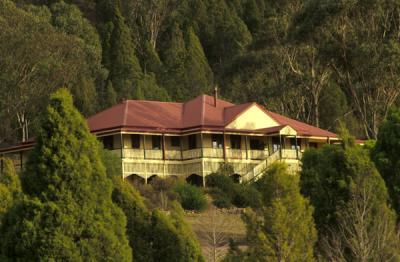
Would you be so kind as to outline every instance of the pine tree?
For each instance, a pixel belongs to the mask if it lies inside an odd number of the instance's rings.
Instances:
[[[21,188],[21,184],[20,179],[14,167],[12,160],[7,158],[2,158],[4,159],[0,159],[1,160],[3,161],[3,170],[0,174],[0,184],[2,184],[6,186],[10,191],[14,195],[20,194],[22,190]]]
[[[121,210],[111,200],[112,183],[106,176],[106,172],[99,155],[99,144],[94,136],[90,132],[84,119],[74,107],[71,95],[65,89],[61,89],[52,95],[47,110],[42,119],[40,132],[36,138],[36,145],[29,159],[21,181],[23,190],[26,196],[19,204],[14,206],[4,217],[0,235],[0,254],[12,260],[58,260],[77,261],[86,260],[105,261],[130,261],[132,254],[125,233],[126,218]]]
[[[185,66],[186,54],[186,50],[183,32],[182,31],[176,22],[168,31],[168,38],[163,51],[162,56],[162,60],[165,67],[165,70],[162,77],[162,83],[168,92],[169,95],[175,100],[182,101],[186,99],[187,94],[185,89],[187,81],[186,78]]]
[[[103,25],[102,24],[101,29],[103,48],[103,63],[109,71],[109,77],[117,94],[119,99],[133,97],[134,90],[142,72],[139,62],[136,56],[131,34],[129,27],[126,24],[120,10],[120,0],[100,0],[98,6],[98,11],[102,19]]]
[[[12,206],[15,201],[21,197],[21,183],[18,175],[14,167],[12,160],[5,158],[1,158],[0,161],[2,161],[3,169],[0,173],[0,228],[1,226],[1,218],[4,213]]]
[[[103,100],[104,108],[107,108],[115,105],[116,103],[117,105],[117,94],[115,90],[111,81],[109,80],[108,80],[106,85],[105,90],[103,97]]]
[[[172,202],[171,219],[173,223],[177,230],[177,232],[181,239],[180,244],[181,257],[181,261],[204,261],[201,251],[200,246],[195,236],[188,223],[185,221],[183,208],[181,206],[177,201]]]
[[[250,211],[244,216],[247,227],[247,236],[250,246],[244,259],[250,261],[314,261],[313,248],[317,239],[317,234],[313,218],[313,208],[305,198],[300,194],[299,181],[298,177],[289,174],[284,164],[274,164],[266,173],[264,177],[258,182],[258,187],[262,188],[264,206],[260,211],[261,217],[257,213]]]
[[[178,202],[172,203],[171,215],[168,215],[158,210],[150,211],[145,204],[142,198],[132,185],[121,179],[121,162],[116,156],[106,150],[103,150],[102,157],[104,163],[107,171],[107,175],[113,180],[114,187],[112,195],[113,202],[121,208],[127,217],[127,233],[131,247],[135,250],[133,257],[134,261],[197,261],[203,261],[198,242],[183,217],[183,211]]]
[[[8,209],[12,204],[13,198],[12,200],[12,195],[10,191],[4,184],[0,184],[0,228],[1,226],[1,222],[2,216]]]
[[[188,81],[189,81],[186,88],[189,94],[193,95],[197,95],[201,93],[205,93],[210,92],[211,85],[213,84],[213,74],[206,57],[202,46],[197,36],[192,28],[189,28],[186,34],[186,48],[187,52],[186,65],[186,73]]]

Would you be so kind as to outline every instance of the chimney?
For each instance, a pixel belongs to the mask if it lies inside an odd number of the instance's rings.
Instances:
[[[218,86],[215,86],[214,91],[214,107],[217,107],[218,91]]]

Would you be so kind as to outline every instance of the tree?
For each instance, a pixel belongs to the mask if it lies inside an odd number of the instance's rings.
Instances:
[[[179,204],[175,202],[171,211],[171,215],[169,217],[161,211],[155,210],[152,215],[152,227],[154,231],[153,240],[153,247],[156,251],[154,255],[154,261],[205,261],[201,254],[199,246],[194,235],[184,220],[183,215],[183,211]]]
[[[84,16],[77,6],[60,1],[55,3],[50,6],[51,14],[51,24],[61,32],[77,37],[83,41],[83,50],[85,54],[82,60],[86,61],[86,65],[91,65],[80,71],[79,84],[74,85],[71,87],[71,91],[74,97],[74,101],[81,113],[87,116],[96,112],[99,108],[97,107],[98,93],[101,93],[105,78],[107,77],[107,71],[101,63],[102,57],[102,49],[99,35],[96,30]]]
[[[201,230],[200,232],[203,239],[205,239],[205,255],[208,261],[212,261],[214,262],[221,261],[226,254],[226,248],[228,245],[227,232],[232,228],[240,227],[240,225],[234,223],[234,219],[227,219],[228,217],[224,215],[222,211],[213,206],[211,206],[207,211],[202,214],[201,219]]]
[[[399,15],[398,11],[400,7],[399,3],[394,1],[359,1],[355,2],[339,1],[324,2],[312,0],[307,3],[295,22],[299,28],[299,35],[303,35],[303,38],[313,39],[317,37],[322,39],[319,49],[324,61],[330,61],[330,65],[337,83],[350,99],[352,107],[361,123],[364,134],[367,138],[376,139],[380,123],[387,115],[390,108],[396,101],[400,93],[398,84],[399,70],[398,62],[400,58],[399,44],[396,40],[400,28],[397,22]]]
[[[102,22],[100,25],[100,30],[102,38],[103,56],[103,63],[109,71],[109,75],[108,80],[112,82],[113,87],[117,94],[118,99],[124,99],[132,98],[138,79],[140,79],[142,72],[140,65],[135,53],[135,49],[129,27],[126,25],[125,20],[120,11],[120,0],[102,0],[98,2],[97,9]]]
[[[22,190],[21,188],[21,184],[20,179],[14,167],[14,164],[12,160],[7,158],[2,158],[0,161],[2,161],[3,166],[3,170],[0,174],[0,184],[2,184],[6,186],[14,196],[20,194]]]
[[[185,88],[187,81],[185,72],[186,48],[183,33],[176,22],[167,32],[169,36],[165,44],[161,58],[163,63],[165,67],[165,71],[162,77],[162,81],[163,85],[167,90],[169,95],[179,101],[185,99],[187,94]]]
[[[388,118],[380,127],[376,144],[372,151],[373,159],[379,171],[386,183],[393,208],[394,208],[398,215],[400,215],[400,157],[399,159],[400,146],[399,142],[400,136],[400,109],[394,108],[389,114]]]
[[[181,254],[182,258],[181,261],[204,261],[201,251],[200,246],[195,235],[191,229],[190,225],[186,221],[184,216],[185,214],[183,209],[177,201],[172,202],[171,215],[171,219],[173,223],[177,230],[178,234],[181,238],[181,242],[180,244],[181,250]]]
[[[336,210],[337,206],[345,204],[348,200],[349,196],[349,187],[353,175],[346,166],[347,162],[342,148],[337,145],[329,145],[319,150],[315,149],[309,149],[303,154],[302,161],[302,167],[300,183],[301,187],[301,193],[310,198],[311,203],[315,209],[314,216],[318,231],[322,231],[324,227],[329,227],[337,223]]]
[[[106,169],[107,176],[111,179],[113,183],[112,200],[124,213],[127,219],[126,232],[131,248],[135,250],[133,253],[133,261],[154,261],[153,258],[155,250],[152,247],[152,235],[153,233],[150,222],[151,212],[146,206],[143,199],[133,186],[121,178],[121,159],[106,149],[101,150],[102,161]]]
[[[388,207],[387,202],[388,196],[384,182],[375,170],[375,173],[365,173],[356,178],[351,188],[350,197],[349,201],[342,207],[338,209],[338,223],[337,227],[332,228],[328,235],[324,240],[322,246],[323,252],[327,260],[332,261],[398,261],[400,258],[400,244],[399,233],[396,228],[396,217],[395,212]]]
[[[210,92],[213,82],[213,74],[206,57],[202,46],[199,39],[192,28],[188,28],[186,35],[186,43],[187,57],[186,62],[187,78],[189,82],[187,86],[189,93],[199,94],[203,92]]]
[[[141,33],[136,34],[140,36],[145,39],[139,39],[142,43],[148,42],[154,50],[157,48],[157,43],[159,35],[167,19],[171,14],[176,7],[178,1],[174,0],[149,0],[145,1],[141,0],[142,1],[124,1],[124,14],[131,26]]]
[[[199,28],[199,35],[206,54],[212,68],[216,71],[223,63],[228,62],[235,56],[244,52],[252,40],[252,36],[246,25],[234,11],[231,7],[230,9],[225,0],[205,0],[206,14],[203,20],[197,21]]]
[[[102,150],[102,159],[105,164],[108,176],[112,179],[114,187],[112,195],[113,202],[121,208],[127,217],[127,233],[131,247],[135,250],[133,257],[133,261],[203,261],[198,242],[185,221],[183,211],[178,202],[173,201],[171,205],[171,210],[169,215],[157,209],[150,211],[145,204],[144,201],[132,185],[121,179],[121,162],[119,158],[106,150]]]
[[[94,136],[90,134],[85,120],[73,106],[72,98],[66,89],[60,89],[52,95],[47,110],[42,119],[40,132],[36,138],[36,145],[29,159],[22,178],[22,187],[26,197],[5,214],[0,236],[0,254],[12,260],[74,260],[78,261],[83,259],[96,260],[130,261],[132,256],[128,241],[125,234],[126,219],[122,211],[111,200],[112,188],[111,180],[107,178],[105,169],[99,155],[99,144]]]
[[[302,160],[301,184],[303,193],[308,196],[315,209],[315,218],[321,238],[326,240],[319,243],[327,258],[335,261],[343,259],[350,261],[383,260],[388,261],[398,256],[396,244],[398,243],[396,229],[396,219],[394,213],[387,204],[388,196],[385,184],[370,158],[369,150],[357,145],[354,140],[345,129],[342,133],[342,145],[326,145],[323,149],[306,151]]]
[[[297,176],[290,175],[283,164],[273,164],[260,181],[256,182],[263,188],[263,207],[257,212],[249,211],[243,216],[247,226],[247,236],[250,246],[245,257],[248,261],[314,261],[313,249],[317,239],[317,230],[316,232],[313,216],[313,209],[308,200],[300,194],[299,179]]]
[[[44,110],[43,106],[46,102],[49,94],[57,88],[78,82],[79,71],[85,71],[88,65],[84,64],[81,59],[84,55],[82,42],[75,38],[56,31],[51,24],[43,19],[16,7],[11,1],[6,0],[0,2],[0,43],[0,54],[2,58],[0,62],[0,90],[1,110],[6,123],[10,123],[12,128],[17,125],[13,132],[19,134],[19,140],[26,141],[30,136],[30,128],[38,123],[38,115]],[[13,143],[15,136],[8,139]]]
[[[12,160],[5,158],[0,158],[0,161],[2,161],[3,169],[0,173],[0,228],[1,224],[2,215],[13,205],[14,201],[21,197],[21,185],[20,180],[15,170]]]

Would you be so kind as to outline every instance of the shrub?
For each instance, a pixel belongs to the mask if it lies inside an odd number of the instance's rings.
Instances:
[[[207,201],[204,192],[199,188],[195,186],[185,183],[181,183],[183,184],[179,184],[175,187],[174,191],[178,194],[180,202],[183,208],[187,210],[195,210],[200,211],[204,210],[207,206]]]
[[[231,207],[232,204],[231,199],[225,192],[218,188],[210,188],[208,191],[208,192],[213,198],[213,203],[216,207],[221,208],[227,208]]]
[[[244,185],[240,185],[236,184],[234,190],[234,192],[232,202],[236,207],[249,207],[257,208],[261,206],[261,193],[253,187],[251,186]]]
[[[229,177],[225,175],[219,174],[212,174],[206,177],[207,187],[212,187],[215,188],[209,191],[214,199],[213,203],[218,207],[228,207],[232,204],[238,207],[259,207],[261,204],[261,194],[252,186],[245,185],[241,184],[237,184]]]
[[[235,184],[231,178],[225,175],[219,174],[212,174],[206,177],[206,185],[209,187],[213,187],[217,188],[221,190],[231,197],[234,195],[232,195],[234,190]]]

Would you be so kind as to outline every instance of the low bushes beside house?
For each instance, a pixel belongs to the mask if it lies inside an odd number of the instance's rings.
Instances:
[[[178,199],[182,206],[185,210],[189,210],[202,211],[207,208],[207,200],[205,195],[202,189],[193,185],[186,183],[178,183],[174,188],[174,192],[176,192],[178,196]]]
[[[249,185],[240,184],[236,184],[229,176],[221,174],[212,174],[206,177],[206,184],[209,189],[208,190],[209,194],[213,197],[213,204],[221,208],[225,208],[229,207],[233,205],[237,207],[258,207],[261,202],[261,196],[258,190],[256,190],[253,186]]]

